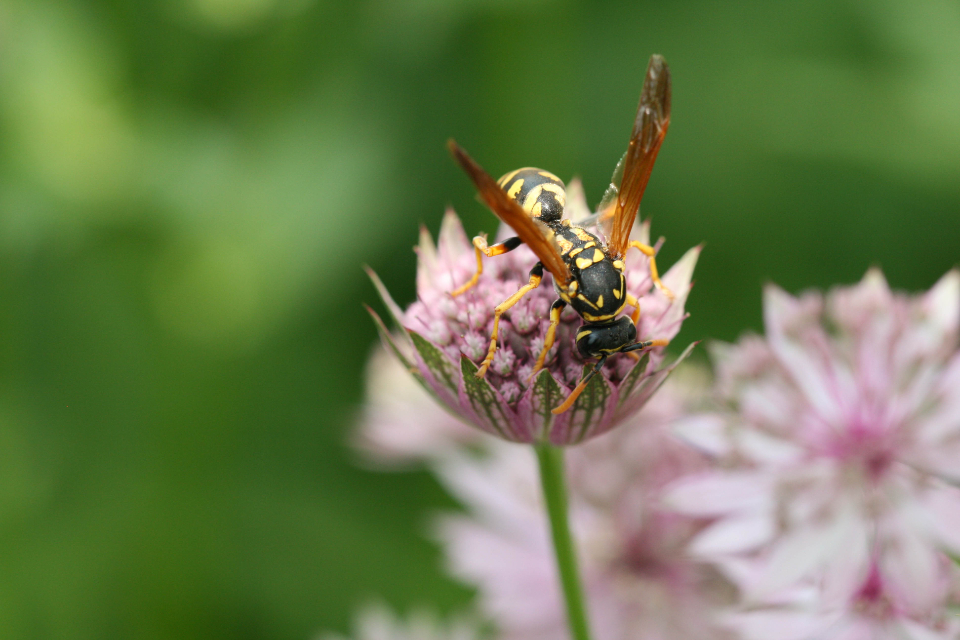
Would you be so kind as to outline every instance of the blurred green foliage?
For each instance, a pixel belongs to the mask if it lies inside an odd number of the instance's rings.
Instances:
[[[0,638],[308,638],[322,628],[346,629],[352,607],[378,595],[400,608],[429,603],[451,609],[470,596],[443,578],[436,550],[424,539],[429,511],[452,504],[425,474],[383,475],[363,470],[344,442],[361,404],[363,366],[376,334],[360,305],[376,299],[359,266],[370,263],[402,303],[413,299],[417,224],[436,230],[445,205],[455,204],[471,233],[496,227],[443,147],[453,135],[495,174],[523,165],[541,165],[566,178],[579,174],[595,203],[627,140],[646,61],[654,51],[667,56],[674,78],[673,122],[644,202],[668,266],[693,244],[706,242],[681,342],[760,328],[760,286],[772,280],[793,291],[857,280],[870,265],[880,265],[897,288],[923,289],[957,262],[960,214],[960,5],[952,1],[692,2],[447,0],[2,0],[0,12]]]

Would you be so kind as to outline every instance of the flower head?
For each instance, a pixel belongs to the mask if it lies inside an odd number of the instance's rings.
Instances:
[[[511,441],[575,444],[609,430],[642,407],[676,364],[663,368],[664,350],[658,346],[634,360],[629,353],[612,356],[604,372],[593,379],[570,410],[557,416],[551,413],[583,376],[586,363],[574,345],[574,336],[581,319],[569,308],[562,314],[555,343],[547,355],[544,369],[530,379],[547,333],[550,304],[556,299],[550,274],[500,319],[499,347],[484,378],[475,375],[489,348],[495,307],[528,282],[528,273],[538,259],[524,245],[509,253],[484,260],[484,271],[476,285],[456,298],[449,293],[470,279],[476,267],[474,250],[454,212],[446,212],[437,247],[423,230],[418,248],[417,301],[402,312],[373,275],[374,281],[401,330],[393,335],[377,320],[385,340],[431,394],[454,414],[478,428]],[[652,284],[648,259],[633,251],[625,258],[628,293],[638,298],[642,311],[637,338],[669,340],[677,334],[684,318],[684,306],[699,249],[691,249],[663,278],[664,284],[677,295],[672,301]],[[648,241],[648,226],[638,226],[633,233],[645,245]]]
[[[672,491],[672,503],[687,514],[720,517],[693,545],[700,554],[726,563],[747,593],[757,600],[810,578],[826,582],[840,593],[854,594],[870,574],[884,577],[885,593],[892,593],[890,576],[897,578],[896,600],[903,610],[919,611],[943,602],[939,586],[945,551],[960,554],[960,489],[953,484],[960,478],[960,357],[956,347],[960,325],[960,273],[951,271],[923,296],[893,294],[879,271],[871,270],[857,286],[835,289],[826,297],[813,292],[795,298],[772,286],[765,293],[766,338],[748,337],[736,345],[716,348],[719,394],[730,410],[689,421],[682,432],[694,443],[722,458],[730,468],[681,481]],[[746,559],[758,560],[760,569],[743,573],[735,568]]]

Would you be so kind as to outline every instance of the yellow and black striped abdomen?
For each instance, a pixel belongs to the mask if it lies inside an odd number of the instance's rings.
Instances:
[[[565,204],[565,190],[564,183],[555,175],[542,169],[527,167],[510,172],[501,177],[498,181],[499,186],[513,198],[532,216],[546,222],[558,222],[562,217]]]

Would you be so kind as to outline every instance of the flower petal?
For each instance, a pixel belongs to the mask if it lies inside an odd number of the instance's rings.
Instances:
[[[524,424],[522,430],[518,428],[514,415],[499,392],[493,388],[487,380],[476,376],[478,368],[469,358],[463,356],[460,361],[461,372],[458,396],[461,408],[470,408],[479,426],[487,431],[510,441],[529,442],[532,435]]]
[[[418,257],[417,266],[417,275],[416,279],[418,292],[435,288],[434,276],[439,270],[438,268],[439,264],[437,251],[429,232],[424,226],[420,226],[419,240],[416,251]]]
[[[456,263],[465,253],[473,253],[472,244],[465,231],[459,218],[452,208],[448,208],[444,214],[438,239],[438,252],[440,260],[448,264]]]
[[[569,412],[557,416],[552,413],[552,409],[560,405],[564,399],[564,392],[549,370],[543,369],[537,375],[533,384],[528,387],[517,406],[517,415],[519,424],[528,425],[534,442],[545,443],[549,441],[549,434],[556,429],[567,430],[564,423],[569,421]]]
[[[579,178],[574,178],[566,185],[566,195],[564,208],[564,212],[574,224],[578,224],[582,221],[592,216],[589,206],[586,200],[582,182]]]
[[[769,514],[747,514],[723,519],[707,529],[695,539],[690,548],[692,552],[702,557],[708,557],[724,554],[742,552],[757,548],[771,539],[775,530],[773,519]]]
[[[565,414],[568,418],[567,424],[556,424],[550,435],[551,444],[566,445],[575,444],[600,433],[614,411],[617,389],[601,374],[593,376],[571,408]],[[592,369],[592,365],[585,365],[581,375],[581,379]]]
[[[695,268],[703,247],[698,245],[687,250],[680,260],[675,263],[661,278],[662,282],[679,298],[681,294],[686,294],[689,289],[693,274]]]
[[[946,334],[953,334],[955,341],[957,332],[960,327],[960,271],[953,269],[943,276],[929,291],[923,298],[923,305],[927,308],[932,324]]]
[[[379,296],[386,307],[397,330],[402,330],[404,326],[403,321],[404,313],[396,303],[385,286],[374,271],[368,267],[365,267],[365,271],[373,284]]]
[[[413,330],[407,330],[418,355],[417,362],[423,377],[438,396],[449,406],[453,408],[458,406],[459,371],[446,355],[437,347]]]
[[[773,496],[769,478],[758,473],[749,471],[730,471],[705,473],[686,477],[679,480],[665,490],[664,501],[671,509],[691,515],[702,516],[715,516],[738,512],[761,512],[771,509]]]
[[[688,250],[679,261],[672,266],[661,279],[664,285],[676,296],[656,323],[657,330],[656,337],[661,338],[672,339],[679,331],[681,323],[686,318],[685,304],[692,288],[691,281],[702,247],[698,245]]]
[[[366,305],[364,305],[374,321],[383,342],[407,369],[414,369],[413,365],[404,350],[396,341],[396,336],[389,331],[380,317],[373,309]],[[405,332],[396,335],[406,336]]]
[[[639,393],[646,385],[646,382],[649,377],[646,372],[650,364],[650,352],[642,353],[641,358],[634,364],[618,386],[619,393],[617,410],[619,414],[625,402],[632,396]],[[635,409],[639,409],[638,405]]]
[[[847,575],[850,567],[865,564],[868,554],[867,548],[869,523],[862,522],[854,509],[856,505],[850,505],[846,508],[838,508],[833,518],[821,525],[808,526],[788,533],[778,540],[766,564],[764,575],[752,589],[748,597],[759,598],[778,591],[796,582],[824,564],[829,558],[838,561],[829,568]]]
[[[808,402],[827,424],[839,424],[844,416],[836,398],[837,389],[829,383],[834,379],[826,369],[832,362],[826,361],[827,355],[822,352],[828,342],[819,323],[819,297],[810,295],[802,299],[794,298],[775,285],[768,285],[764,291],[764,321],[768,336],[768,342],[780,361]],[[816,354],[822,355],[824,359],[815,358]],[[804,334],[801,340],[799,333]]]
[[[722,416],[714,414],[700,414],[682,418],[673,424],[673,431],[681,440],[712,457],[718,457],[728,454],[731,450],[731,444],[726,431],[726,422]]]
[[[608,428],[615,426],[620,422],[640,410],[649,400],[670,374],[682,361],[686,359],[698,343],[695,342],[689,345],[675,361],[649,375],[644,376],[647,366],[648,353],[633,367],[627,376],[620,384],[618,388],[619,397],[613,420]]]

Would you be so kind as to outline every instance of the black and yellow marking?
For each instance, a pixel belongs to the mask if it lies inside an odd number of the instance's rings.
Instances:
[[[594,309],[599,309],[600,305],[591,300],[581,293],[576,296],[575,299],[589,306]],[[602,304],[602,295],[601,299],[597,301]]]
[[[616,318],[616,313],[604,314],[600,315],[596,315],[585,312],[581,314],[584,319],[589,323],[600,324],[606,323]]]
[[[597,240],[596,236],[579,227],[571,227],[571,230],[576,237],[580,240],[585,243]]]
[[[548,223],[561,221],[565,204],[565,187],[563,182],[554,174],[538,168],[526,167],[507,173],[497,181],[498,185],[526,211],[532,216]]]

